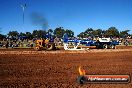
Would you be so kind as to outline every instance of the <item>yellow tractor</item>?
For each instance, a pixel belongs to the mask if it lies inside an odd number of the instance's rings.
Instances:
[[[35,45],[34,49],[38,51],[43,50],[43,49],[46,50],[54,50],[55,49],[55,45],[54,42],[51,42],[47,39],[39,39],[35,40]]]

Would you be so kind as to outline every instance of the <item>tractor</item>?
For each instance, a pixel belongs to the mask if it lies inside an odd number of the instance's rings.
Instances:
[[[35,45],[34,49],[38,51],[43,50],[49,50],[47,51],[51,50],[54,50],[55,48],[55,43],[50,41],[49,39],[36,39],[35,41]]]

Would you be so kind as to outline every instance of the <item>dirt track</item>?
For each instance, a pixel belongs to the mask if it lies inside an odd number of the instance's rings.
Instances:
[[[0,88],[18,88],[16,87],[25,88],[34,88],[38,87],[43,88],[59,88],[57,87],[64,88],[79,88],[77,87],[88,88],[132,88],[132,83],[126,84],[90,84],[80,85],[76,83],[76,79],[79,74],[78,71],[78,67],[81,66],[86,70],[86,74],[130,74],[132,77],[132,47],[116,47],[119,49],[113,50],[110,49],[106,50],[98,50],[78,51],[48,51],[39,51],[39,52],[31,50],[32,51],[26,50],[5,50],[7,49],[0,50]]]

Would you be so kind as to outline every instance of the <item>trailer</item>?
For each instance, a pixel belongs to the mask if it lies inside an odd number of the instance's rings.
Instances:
[[[116,49],[116,45],[119,45],[119,41],[115,40],[110,39],[112,38],[98,38],[95,40],[83,40],[82,39],[81,44],[85,44],[87,46],[96,46],[97,49]]]
[[[115,40],[113,40],[110,38],[98,38],[98,39],[95,43],[96,48],[99,49],[116,49],[116,45],[119,45],[119,42]]]
[[[76,39],[78,38],[73,39],[69,39],[67,35],[65,34],[63,38],[64,49],[67,50],[85,50],[90,48],[83,49],[85,48],[80,47],[82,48],[78,49],[79,45],[83,45],[91,47],[89,46],[95,46],[95,48],[100,49],[116,49],[116,45],[119,45],[119,41],[113,40],[110,38],[97,38],[96,40],[88,39]],[[73,47],[75,48],[69,48],[69,43],[73,43]]]

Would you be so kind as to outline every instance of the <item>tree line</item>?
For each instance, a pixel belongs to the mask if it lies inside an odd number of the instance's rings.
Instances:
[[[17,31],[9,31],[9,33],[7,33],[7,35],[0,34],[0,39],[9,37],[11,38],[26,37],[27,39],[40,38],[44,38],[46,34],[50,34],[53,38],[54,37],[62,38],[65,33],[70,37],[74,37],[74,33],[73,31],[69,29],[65,29],[62,27],[56,27],[58,28],[53,29],[55,30],[51,29],[46,30],[48,31],[44,30],[33,30],[32,34],[31,32],[27,32],[23,33],[23,32],[18,33]],[[129,34],[129,32],[130,30],[119,31],[116,27],[111,27],[106,30],[99,29],[87,28],[85,31],[78,34],[77,37],[83,38],[92,37],[116,37],[125,38],[129,36],[131,36],[132,38],[132,34]]]
[[[69,37],[74,37],[74,32],[73,31],[69,29],[65,29],[62,27],[59,27],[55,28],[55,30],[51,29],[46,30],[48,31],[44,30],[33,30],[31,34],[31,32],[27,32],[23,33],[25,32],[20,32],[20,33],[17,31],[9,31],[7,34],[7,35],[0,34],[0,39],[6,38],[17,39],[19,38],[17,37],[22,38],[30,39],[37,38],[46,38],[44,37],[48,34],[51,34],[49,35],[53,37],[56,38],[54,37],[62,38],[65,33],[68,34]]]
[[[132,34],[129,34],[129,31],[131,30],[126,30],[120,31],[115,27],[111,27],[106,30],[98,29],[94,29],[90,28],[86,29],[83,33],[82,31],[79,35],[76,36],[83,38],[90,37],[88,36],[95,37],[112,37],[125,38],[129,36],[132,36]]]

